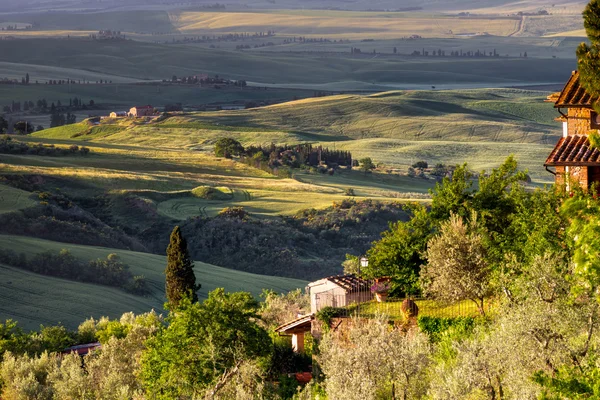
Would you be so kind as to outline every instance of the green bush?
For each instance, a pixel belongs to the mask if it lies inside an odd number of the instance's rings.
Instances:
[[[232,192],[226,193],[227,188],[222,188],[207,186],[200,186],[195,188],[191,191],[193,196],[196,197],[208,200],[229,200],[233,197]]]
[[[425,316],[420,316],[417,323],[420,330],[428,335],[432,343],[436,343],[440,341],[442,334],[452,328],[465,332],[469,332],[473,330],[475,321],[473,317],[467,317],[445,318]]]

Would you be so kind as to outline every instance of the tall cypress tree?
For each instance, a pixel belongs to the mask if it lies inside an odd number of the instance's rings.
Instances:
[[[168,302],[172,307],[177,307],[182,297],[189,295],[191,290],[192,300],[194,302],[199,301],[196,292],[202,285],[196,283],[196,279],[193,269],[193,263],[188,252],[187,243],[181,232],[180,227],[176,226],[173,230],[170,238],[170,242],[167,248],[167,266],[165,271],[166,279],[166,294]]]
[[[578,61],[578,69],[580,73],[580,81],[582,85],[591,96],[600,96],[600,0],[591,0],[583,12],[584,26],[588,37],[590,41],[590,45],[584,42],[579,45],[576,52]],[[595,104],[594,108],[599,109],[600,105]]]

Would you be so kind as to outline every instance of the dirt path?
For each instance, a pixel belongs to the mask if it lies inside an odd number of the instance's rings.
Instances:
[[[519,26],[517,30],[514,32],[508,35],[508,37],[518,36],[519,35],[523,33],[524,33],[526,25],[526,20],[527,16],[521,16],[521,18],[519,22]]]

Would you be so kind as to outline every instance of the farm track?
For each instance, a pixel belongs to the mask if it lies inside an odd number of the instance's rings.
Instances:
[[[524,16],[521,16],[518,27],[516,31],[506,36],[508,37],[512,37],[520,35],[525,31],[526,19],[528,17]]]

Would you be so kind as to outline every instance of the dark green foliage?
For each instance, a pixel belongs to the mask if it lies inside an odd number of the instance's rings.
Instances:
[[[57,254],[50,251],[43,252],[28,258],[23,252],[19,254],[11,250],[0,250],[0,263],[24,269],[36,273],[82,282],[118,287],[137,295],[145,295],[150,292],[144,276],[132,276],[127,265],[122,263],[116,254],[111,254],[105,259],[90,260],[87,264],[77,259],[68,250],[64,249]]]
[[[248,292],[226,294],[223,289],[215,289],[203,303],[193,303],[186,297],[182,299],[177,310],[171,312],[167,320],[168,325],[147,342],[147,351],[143,354],[141,377],[147,392],[148,398],[159,399],[195,398],[205,394],[206,389],[214,388],[225,372],[237,367],[245,360],[268,357],[271,351],[271,341],[267,332],[256,323],[259,305]]]
[[[69,243],[109,247],[113,248],[146,251],[146,247],[118,229],[112,228],[100,220],[63,197],[52,195],[47,200],[43,200],[41,205],[12,213],[0,214],[0,233],[22,235]]]
[[[415,294],[419,292],[418,282],[420,267],[425,261],[423,252],[426,248],[427,242],[433,230],[432,222],[425,208],[419,205],[415,205],[409,208],[412,213],[412,218],[406,222],[398,222],[391,224],[389,230],[383,232],[380,240],[374,243],[367,253],[369,260],[369,266],[363,270],[363,275],[368,278],[375,278],[383,276],[393,276],[391,295]]]
[[[360,169],[365,172],[365,174],[376,168],[376,167],[371,158],[367,157],[359,160],[360,165]]]
[[[27,121],[19,121],[14,124],[14,129],[16,133],[25,135],[34,132],[35,128],[35,126],[31,123]]]
[[[249,272],[302,279],[317,279],[327,275],[338,274],[342,272],[340,264],[346,254],[352,252],[363,254],[369,247],[371,242],[377,239],[390,222],[407,219],[407,214],[400,203],[381,203],[370,200],[360,201],[347,199],[324,210],[311,209],[300,212],[295,216],[278,219],[226,218],[219,216],[212,218],[194,218],[181,223],[181,229],[187,239],[190,253],[194,259]],[[151,251],[158,253],[168,245],[163,234],[164,230],[172,229],[171,223],[156,224],[139,236],[140,240],[152,247]]]
[[[584,26],[586,33],[588,37],[592,43],[599,42],[600,40],[600,1],[596,0],[591,0],[586,7],[583,13]]]
[[[189,254],[188,249],[187,242],[182,235],[180,227],[176,226],[173,230],[170,237],[170,242],[167,248],[167,266],[165,271],[166,279],[166,296],[170,306],[174,309],[177,308],[182,298],[189,296],[193,302],[197,302],[198,299],[196,291],[200,289],[201,285],[197,285],[193,269],[194,266]]]
[[[322,325],[325,331],[328,331],[331,325],[332,319],[337,317],[344,316],[348,315],[348,310],[345,308],[327,306],[322,308],[316,313],[315,318],[322,323]]]
[[[415,205],[410,208],[414,216],[407,222],[400,222],[390,225],[390,229],[382,234],[381,240],[374,242],[372,248],[367,252],[370,263],[365,275],[370,278],[393,276],[393,294],[419,293],[418,278],[421,265],[425,262],[424,253],[430,238],[438,231],[440,223],[449,219],[451,214],[459,215],[468,222],[474,210],[489,233],[490,262],[500,262],[506,250],[508,238],[506,233],[519,209],[519,203],[529,196],[524,191],[521,184],[527,174],[518,170],[516,160],[511,156],[498,168],[494,169],[488,174],[482,173],[479,177],[478,188],[474,189],[473,175],[468,169],[466,164],[455,168],[451,177],[446,177],[431,191],[432,199],[431,207],[427,210],[423,206]]]
[[[39,355],[45,351],[52,352],[60,352],[66,348],[82,342],[75,332],[70,331],[60,324],[55,326],[40,326],[39,332],[26,332],[21,329],[15,321],[7,320],[4,324],[0,323],[0,359],[4,353],[8,351],[14,354],[22,354],[27,353],[31,355]]]
[[[298,393],[298,389],[300,385],[294,376],[282,375],[279,378],[279,383],[277,392],[281,399],[285,400],[292,399]]]
[[[425,161],[418,161],[412,165],[413,168],[424,169],[428,168],[428,163]]]
[[[475,319],[471,317],[441,318],[439,317],[419,316],[417,322],[418,326],[421,331],[429,335],[430,340],[433,344],[439,342],[442,334],[452,328],[461,332],[463,336],[473,331],[475,324]]]
[[[588,37],[591,43],[589,45],[583,41],[578,47],[576,52],[578,63],[578,69],[580,73],[580,84],[593,96],[600,96],[600,3],[598,0],[591,0],[583,12],[584,26]]]
[[[324,164],[330,167],[347,166],[352,166],[353,161],[351,153],[346,151],[334,150],[320,146],[313,147],[313,144],[281,145],[272,144],[268,146],[250,146],[244,149],[243,156],[245,161],[249,164],[257,167],[268,166],[271,170],[281,166],[286,166],[292,168],[299,168],[307,166],[315,167]]]
[[[244,209],[243,207],[227,207],[223,209],[218,213],[219,218],[220,217],[226,218],[230,218],[242,220],[247,220],[248,218],[248,214]]]
[[[234,139],[230,138],[222,138],[217,140],[214,151],[216,156],[219,157],[231,158],[234,156],[240,156],[244,152],[244,148],[239,142]]]
[[[312,362],[311,357],[304,354],[300,354],[293,351],[289,337],[281,337],[276,334],[272,336],[273,344],[273,350],[270,357],[267,375],[273,379],[277,379],[283,374],[308,371]]]
[[[52,144],[46,145],[42,143],[31,144],[15,140],[11,136],[6,135],[0,138],[0,153],[11,154],[23,154],[49,156],[65,156],[78,154],[82,155],[86,155],[90,152],[88,148],[75,145],[68,147],[56,147]]]

